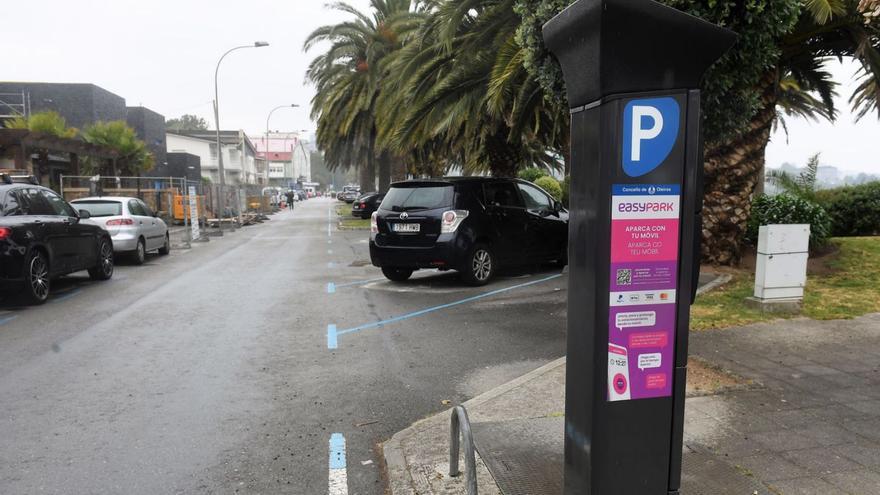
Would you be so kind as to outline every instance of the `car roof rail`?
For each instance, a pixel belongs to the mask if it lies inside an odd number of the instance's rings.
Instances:
[[[0,173],[0,181],[4,184],[22,183],[26,183],[34,185],[40,185],[39,180],[33,175],[11,175],[7,173]]]

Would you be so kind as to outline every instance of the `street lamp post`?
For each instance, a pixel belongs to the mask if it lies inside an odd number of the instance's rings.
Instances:
[[[274,112],[275,111],[282,108],[296,108],[300,106],[297,104],[289,104],[287,105],[281,105],[276,107],[271,110],[267,116],[266,123],[266,146],[265,150],[266,172],[266,180],[267,178],[266,186],[269,187],[269,136],[270,132],[269,123],[271,117]]]
[[[309,157],[302,143],[302,140],[298,139],[297,138],[297,143],[296,147],[299,148],[302,153],[305,165],[309,165]]]
[[[246,48],[256,48],[268,46],[270,43],[263,41],[257,41],[251,45],[244,45],[235,47],[230,49],[223,54],[218,61],[215,70],[215,88],[214,111],[216,131],[216,148],[218,159],[218,170],[220,182],[219,191],[219,224],[218,222],[219,233],[222,237],[222,222],[225,211],[225,172],[223,162],[223,157],[220,138],[219,103],[218,79],[219,67],[224,58],[230,53],[236,50]]]

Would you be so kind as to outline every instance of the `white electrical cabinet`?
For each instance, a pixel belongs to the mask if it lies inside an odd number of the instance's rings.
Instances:
[[[766,302],[777,300],[800,300],[803,296],[806,279],[810,231],[810,224],[763,225],[759,229],[754,297]]]

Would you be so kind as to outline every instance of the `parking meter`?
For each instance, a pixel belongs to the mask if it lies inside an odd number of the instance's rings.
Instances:
[[[680,487],[689,312],[699,273],[702,151],[700,129],[700,83],[703,73],[735,42],[735,33],[651,0],[578,0],[543,27],[545,44],[561,63],[571,112],[571,170],[569,255],[569,290],[565,429],[565,495],[644,495],[677,493]]]

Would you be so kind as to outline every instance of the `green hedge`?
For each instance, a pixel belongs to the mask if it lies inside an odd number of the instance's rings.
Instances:
[[[819,205],[798,197],[784,193],[775,196],[763,195],[753,200],[746,236],[749,241],[757,243],[759,226],[774,224],[810,224],[810,247],[818,247],[825,244],[831,233],[830,227],[831,221],[825,210]]]
[[[519,171],[517,175],[520,179],[526,180],[535,183],[539,178],[550,175],[545,169],[535,167],[531,167]]]
[[[864,184],[817,191],[816,198],[819,203],[826,211],[831,219],[831,235],[836,236],[867,236],[880,234],[880,182],[870,182]]]
[[[545,191],[558,201],[561,201],[563,196],[563,190],[558,180],[549,176],[545,176],[537,179],[534,183]]]

